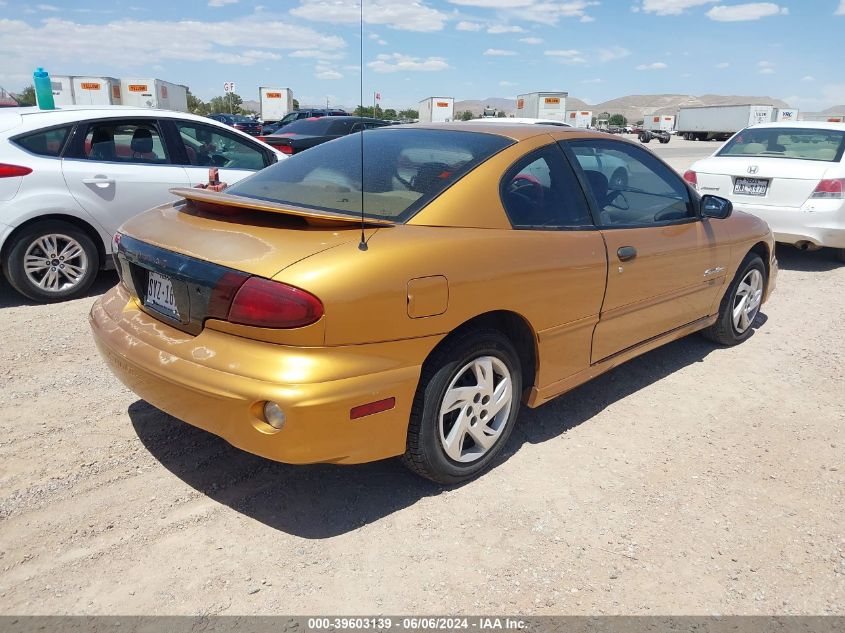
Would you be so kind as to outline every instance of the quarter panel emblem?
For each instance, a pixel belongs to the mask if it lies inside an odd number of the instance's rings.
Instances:
[[[750,174],[757,174],[760,168],[756,165],[752,165],[748,167],[747,172]]]

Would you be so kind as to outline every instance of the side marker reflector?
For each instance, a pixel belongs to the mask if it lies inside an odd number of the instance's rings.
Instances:
[[[395,407],[395,396],[355,407],[350,410],[350,419],[356,419],[377,413],[389,410]]]

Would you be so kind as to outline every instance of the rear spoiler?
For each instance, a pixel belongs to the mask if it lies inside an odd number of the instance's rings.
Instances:
[[[197,188],[170,188],[170,193],[198,204],[201,209],[214,212],[211,207],[228,207],[233,213],[239,209],[253,211],[260,211],[302,217],[305,221],[314,226],[352,225],[379,226],[394,226],[395,222],[385,219],[366,217],[362,219],[360,215],[349,215],[283,204]]]

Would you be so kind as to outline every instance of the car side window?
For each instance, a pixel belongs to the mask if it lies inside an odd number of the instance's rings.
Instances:
[[[164,145],[157,125],[153,122],[112,121],[93,122],[89,125],[83,141],[82,158],[93,161],[141,164],[170,164],[170,158]]]
[[[225,168],[249,170],[260,170],[269,164],[268,158],[260,148],[252,145],[237,135],[215,127],[188,121],[176,121],[176,125],[180,138],[184,145],[189,164],[193,166],[212,166]]]
[[[16,137],[12,141],[29,152],[42,156],[53,157],[59,156],[72,129],[72,126],[63,126],[39,131]]]
[[[625,143],[600,139],[580,141],[570,141],[565,143],[583,172],[584,179],[598,209],[600,224],[604,226],[644,226],[689,220],[697,217],[688,189],[679,176],[644,149]]]
[[[593,225],[589,207],[573,171],[560,148],[554,143],[533,152],[517,161],[505,174],[501,183],[501,199],[506,212],[514,228],[523,229],[547,229],[588,227]]]

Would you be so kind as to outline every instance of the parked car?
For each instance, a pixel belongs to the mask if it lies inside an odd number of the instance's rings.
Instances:
[[[510,124],[514,123],[529,124],[551,125],[561,127],[572,127],[570,124],[559,120],[521,117],[495,118],[490,117],[486,118],[472,119],[465,123],[482,124]]]
[[[172,415],[218,435],[244,450],[286,463],[358,463],[400,455],[413,471],[445,485],[473,478],[497,459],[514,427],[522,402],[533,408],[646,351],[697,330],[727,346],[747,339],[759,310],[773,288],[777,269],[771,233],[763,220],[733,211],[728,199],[698,195],[671,168],[639,144],[586,130],[527,125],[491,126],[451,123],[443,125],[392,126],[322,144],[217,194],[190,188],[178,192],[186,201],[159,207],[128,221],[120,231],[117,259],[121,282],[94,304],[90,319],[95,341],[111,370],[144,400]],[[627,189],[614,189],[586,157],[600,155],[624,161],[631,179]]]
[[[718,194],[731,200],[736,207],[764,219],[771,226],[776,241],[791,244],[805,250],[813,250],[823,247],[832,247],[841,261],[845,260],[845,124],[818,122],[779,122],[752,126],[737,133],[710,157],[694,163],[684,177],[702,193]]]
[[[250,117],[242,115],[224,114],[212,114],[207,117],[219,122],[252,136],[258,136],[262,134],[262,125],[256,120]]]
[[[70,106],[50,111],[33,108],[8,108],[0,110],[0,265],[13,288],[34,301],[45,302],[69,299],[82,295],[93,282],[100,268],[112,266],[112,237],[119,226],[132,215],[177,198],[168,192],[171,187],[190,187],[208,180],[208,167],[217,166],[223,182],[233,183],[277,161],[281,154],[250,136],[206,118],[179,112],[115,106]]]
[[[262,134],[267,135],[273,134],[283,127],[295,121],[308,118],[318,118],[326,116],[349,116],[346,111],[337,109],[307,109],[305,110],[296,110],[288,113],[278,122],[266,125],[263,129]]]
[[[294,154],[334,139],[366,129],[370,129],[392,125],[391,122],[367,117],[339,116],[329,116],[325,117],[302,119],[289,124],[280,131],[274,134],[260,137],[260,139],[285,154]]]

